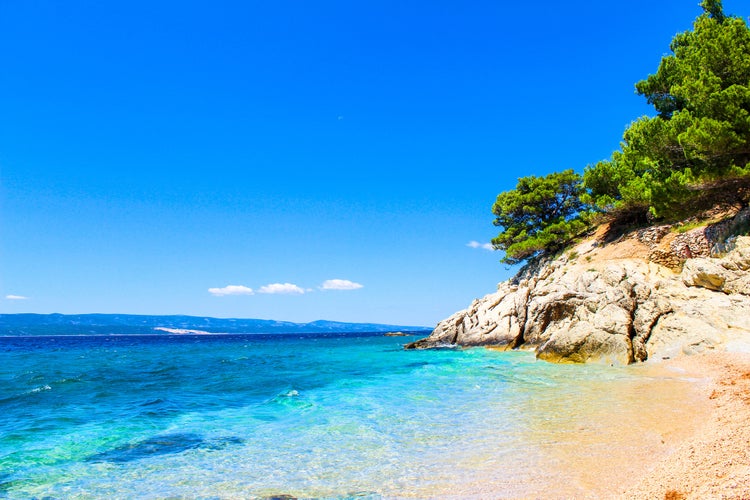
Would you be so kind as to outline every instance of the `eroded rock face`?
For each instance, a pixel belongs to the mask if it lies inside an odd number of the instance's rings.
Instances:
[[[735,243],[735,249],[722,259],[699,258],[689,260],[685,263],[682,274],[683,282],[688,286],[696,286],[731,294],[740,294],[750,296],[750,273],[747,272],[750,267],[750,245],[745,245],[745,239],[741,239]]]
[[[573,253],[577,258],[562,257],[539,265],[499,285],[496,292],[474,301],[470,307],[439,323],[429,337],[411,344],[406,348],[429,348],[444,345],[480,346],[489,345],[507,348],[534,348],[540,359],[561,362],[584,362],[594,360],[626,364],[655,357],[665,357],[715,348],[744,335],[750,336],[750,237],[740,237],[735,241],[733,251],[721,258],[698,258],[688,260],[680,274],[658,264],[635,258],[588,262],[585,254],[597,251],[589,244],[583,243]]]

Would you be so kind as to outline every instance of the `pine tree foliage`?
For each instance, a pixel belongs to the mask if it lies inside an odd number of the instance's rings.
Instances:
[[[624,134],[620,150],[611,159],[586,168],[584,175],[585,186],[591,191],[588,200],[604,211],[618,214],[648,210],[654,218],[688,211],[698,191],[725,186],[731,182],[750,183],[750,64],[750,31],[743,19],[724,15],[720,0],[705,0],[702,4],[705,12],[694,21],[693,30],[678,34],[670,45],[673,53],[663,58],[656,73],[636,84],[637,92],[645,97],[658,113],[656,117],[643,117],[633,122]]]
[[[693,29],[676,35],[670,45],[671,53],[662,59],[656,72],[636,84],[636,91],[654,107],[657,115],[641,117],[630,124],[623,136],[620,149],[608,159],[586,167],[582,176],[570,170],[539,177],[532,176],[519,179],[516,189],[501,193],[493,206],[494,224],[503,229],[493,241],[495,248],[505,251],[504,263],[518,263],[546,252],[557,251],[588,226],[594,213],[603,213],[610,221],[625,222],[644,221],[679,215],[691,215],[697,208],[697,201],[728,200],[746,206],[750,200],[750,30],[742,18],[724,15],[721,0],[702,0],[703,13],[694,20]]]
[[[496,216],[494,224],[504,229],[492,242],[496,249],[505,250],[505,256],[502,261],[509,264],[514,264],[535,256],[543,252],[553,251],[562,247],[587,226],[580,217],[586,208],[581,200],[582,186],[581,176],[572,170],[553,173],[543,177],[531,176],[519,178],[516,189],[499,194],[493,208],[493,212]]]

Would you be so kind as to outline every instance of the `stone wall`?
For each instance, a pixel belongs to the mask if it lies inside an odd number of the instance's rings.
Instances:
[[[679,229],[680,225],[668,225],[654,226],[636,231],[636,238],[651,249],[647,260],[674,270],[680,270],[687,259],[716,256],[724,254],[731,250],[731,236],[741,228],[750,224],[750,208],[746,208],[720,221],[692,229],[682,233],[673,231]]]

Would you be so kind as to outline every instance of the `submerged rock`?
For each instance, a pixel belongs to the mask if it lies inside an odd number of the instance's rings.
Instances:
[[[499,285],[497,291],[473,302],[469,307],[440,322],[429,337],[409,344],[405,348],[422,349],[448,345],[535,349],[538,358],[558,362],[585,362],[594,360],[624,364],[716,348],[745,335],[750,338],[750,237],[738,237],[731,252],[720,258],[702,257],[688,260],[679,272],[641,257],[623,258],[597,258],[598,247],[590,242],[583,243],[567,255],[529,267],[510,280]]]

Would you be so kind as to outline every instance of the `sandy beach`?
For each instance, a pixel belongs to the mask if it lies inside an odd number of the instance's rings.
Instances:
[[[700,388],[709,402],[708,409],[693,433],[680,444],[665,458],[660,458],[637,484],[620,497],[627,499],[745,499],[750,498],[750,354],[737,352],[712,352],[665,361],[667,367],[683,370],[688,374],[709,381]]]

